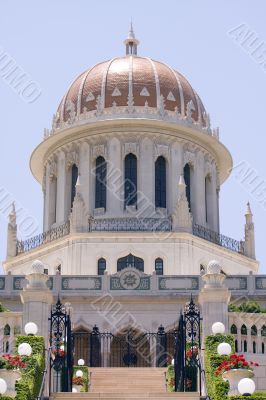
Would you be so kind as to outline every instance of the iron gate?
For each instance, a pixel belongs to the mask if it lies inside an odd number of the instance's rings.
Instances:
[[[109,332],[100,332],[96,325],[91,332],[77,332],[73,333],[74,352],[74,360],[76,364],[79,358],[84,358],[86,365],[93,367],[166,367],[170,363],[174,356],[175,349],[177,345],[176,341],[178,336],[176,331],[166,333],[162,326],[159,327],[158,332],[154,333],[147,332],[143,333],[131,328],[125,330],[116,335]]]
[[[166,332],[163,326],[159,327],[156,333],[142,332],[133,328],[129,328],[116,335],[109,332],[100,332],[96,325],[91,332],[71,332],[71,322],[69,313],[66,306],[61,304],[60,299],[52,309],[50,319],[50,349],[51,353],[50,364],[50,385],[53,392],[61,391],[68,392],[72,390],[72,382],[73,364],[77,364],[78,359],[83,358],[87,366],[94,367],[167,367],[173,363],[175,391],[180,392],[201,390],[201,375],[202,371],[199,354],[201,346],[201,321],[199,309],[192,300],[186,305],[184,312],[180,315],[178,327],[172,331]]]
[[[59,297],[56,305],[52,306],[51,314],[49,319],[50,323],[50,350],[51,348],[50,357],[50,378],[49,380],[50,384],[49,393],[54,392],[72,392],[73,358],[73,347],[71,329],[71,322],[70,315],[66,306],[62,304]]]

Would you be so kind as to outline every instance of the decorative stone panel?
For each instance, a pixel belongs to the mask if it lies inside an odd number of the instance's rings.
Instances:
[[[158,282],[159,286],[159,290],[173,290],[178,291],[195,290],[199,290],[199,278],[197,277],[183,277],[170,276],[166,277],[160,277]]]
[[[101,290],[102,288],[102,278],[100,277],[87,277],[77,276],[73,276],[71,277],[62,277],[61,286],[61,290],[64,291],[72,291],[84,290],[88,291],[93,290]]]

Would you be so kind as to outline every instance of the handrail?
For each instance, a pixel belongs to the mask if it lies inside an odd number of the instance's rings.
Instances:
[[[43,398],[43,394],[46,380],[46,377],[49,370],[51,355],[51,346],[48,350],[47,355],[45,366],[45,367],[42,373],[42,381],[40,389],[39,394],[36,400],[41,400]]]

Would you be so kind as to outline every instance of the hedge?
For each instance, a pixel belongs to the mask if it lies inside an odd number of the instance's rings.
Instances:
[[[175,390],[174,373],[174,366],[170,365],[167,370],[167,386],[168,392],[174,392]]]
[[[17,400],[34,400],[38,396],[42,380],[42,375],[45,365],[45,345],[43,337],[35,336],[17,336],[16,341],[16,351],[20,344],[25,342],[31,345],[33,351],[27,362],[27,366],[25,370],[22,371],[22,376],[20,380],[16,383],[16,388],[17,394],[15,398]],[[3,398],[0,399],[3,400]]]
[[[215,372],[220,363],[225,360],[229,360],[229,357],[223,356],[222,357],[218,355],[217,350],[218,345],[223,342],[229,343],[231,345],[233,352],[235,351],[234,336],[230,335],[217,335],[213,336],[208,336],[205,341],[205,363],[206,379],[209,397],[213,400],[242,400],[246,399],[253,400],[259,400],[266,399],[266,393],[256,393],[251,396],[236,396],[228,397],[229,383],[224,381],[221,376],[216,376]]]
[[[87,366],[74,366],[73,369],[73,377],[77,376],[76,375],[77,370],[81,370],[83,372],[83,376],[84,384],[82,387],[81,392],[88,392],[89,380],[89,370]]]

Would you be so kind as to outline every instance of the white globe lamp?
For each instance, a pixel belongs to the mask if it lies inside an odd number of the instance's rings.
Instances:
[[[253,380],[248,378],[243,378],[245,379],[241,379],[238,384],[238,390],[241,395],[246,396],[250,396],[254,393],[256,388],[255,384]]]
[[[0,379],[0,395],[4,395],[6,393],[7,389],[7,384],[5,380],[1,378]]]
[[[232,350],[231,345],[227,343],[222,343],[218,345],[217,351],[220,356],[229,356],[231,354]]]
[[[77,393],[77,389],[76,388],[72,388],[72,392],[75,393]]]
[[[85,365],[85,361],[83,359],[79,359],[78,362],[79,367],[80,366],[84,366]]]
[[[172,366],[176,365],[175,364],[175,360],[173,358],[171,362]]]
[[[64,345],[61,345],[60,348],[60,350],[64,351],[65,349]]]
[[[31,336],[35,336],[37,334],[38,330],[38,329],[37,325],[33,322],[30,322],[26,324],[24,328],[26,335]]]
[[[77,370],[76,373],[76,377],[82,378],[83,376],[83,372],[81,370]]]
[[[212,325],[212,331],[213,335],[222,334],[226,333],[225,332],[225,326],[224,324],[220,322],[217,322]]]
[[[30,356],[32,353],[32,347],[27,343],[23,343],[18,346],[18,352],[20,356]]]

